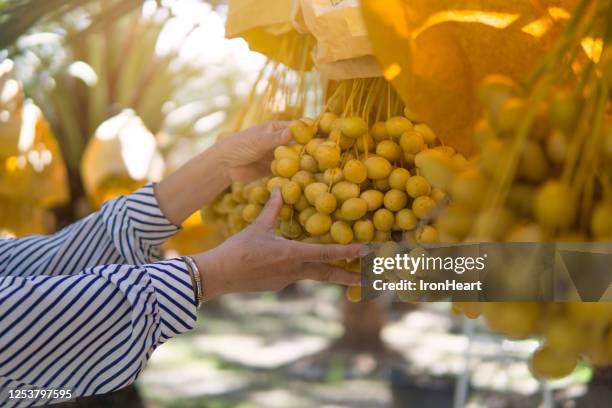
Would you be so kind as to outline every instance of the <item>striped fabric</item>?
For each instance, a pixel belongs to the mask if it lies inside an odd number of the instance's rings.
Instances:
[[[106,393],[120,389],[133,382],[156,347],[172,337],[192,329],[196,321],[195,301],[190,274],[183,259],[160,261],[160,245],[179,230],[164,217],[157,204],[152,186],[148,185],[130,195],[107,202],[101,210],[51,236],[33,236],[16,240],[0,240],[0,407],[32,406],[67,400],[59,398],[13,398],[20,395],[27,396],[27,390],[70,390],[72,397]]]

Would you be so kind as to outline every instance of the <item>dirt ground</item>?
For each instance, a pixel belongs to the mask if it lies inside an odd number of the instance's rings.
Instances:
[[[196,330],[170,341],[155,352],[148,366],[136,384],[147,407],[277,408],[328,407],[372,408],[401,406],[440,407],[451,406],[455,393],[456,377],[463,375],[468,381],[466,407],[537,407],[545,400],[556,401],[558,407],[583,393],[591,372],[589,367],[581,367],[568,379],[544,385],[539,383],[530,375],[526,360],[538,343],[534,340],[512,342],[492,335],[478,322],[472,324],[450,315],[448,304],[430,304],[414,308],[391,304],[387,307],[389,319],[381,334],[387,351],[368,352],[339,348],[335,341],[342,335],[340,289],[330,286],[303,284],[289,296],[268,295],[229,296],[203,308]]]

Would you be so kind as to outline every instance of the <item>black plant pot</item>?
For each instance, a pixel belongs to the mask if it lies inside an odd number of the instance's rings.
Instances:
[[[390,373],[390,382],[393,398],[393,408],[447,408],[453,406],[456,378],[448,376],[444,377],[435,377],[423,375],[416,376],[412,375],[401,369],[393,368]]]

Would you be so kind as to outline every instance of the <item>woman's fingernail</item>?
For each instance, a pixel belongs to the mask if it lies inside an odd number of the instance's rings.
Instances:
[[[360,250],[359,249],[359,254],[362,258],[370,253],[370,248],[366,246],[362,246]]]

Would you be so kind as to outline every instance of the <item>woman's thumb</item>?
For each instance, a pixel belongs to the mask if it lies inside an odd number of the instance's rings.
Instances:
[[[279,188],[274,188],[271,193],[270,197],[268,201],[262,210],[259,216],[255,221],[255,224],[261,227],[266,228],[271,228],[273,227],[280,210],[282,207],[283,203],[280,190]]]
[[[279,146],[289,144],[291,137],[291,133],[288,127],[282,127],[284,128],[277,129],[265,134],[259,144],[263,151],[269,151]]]

